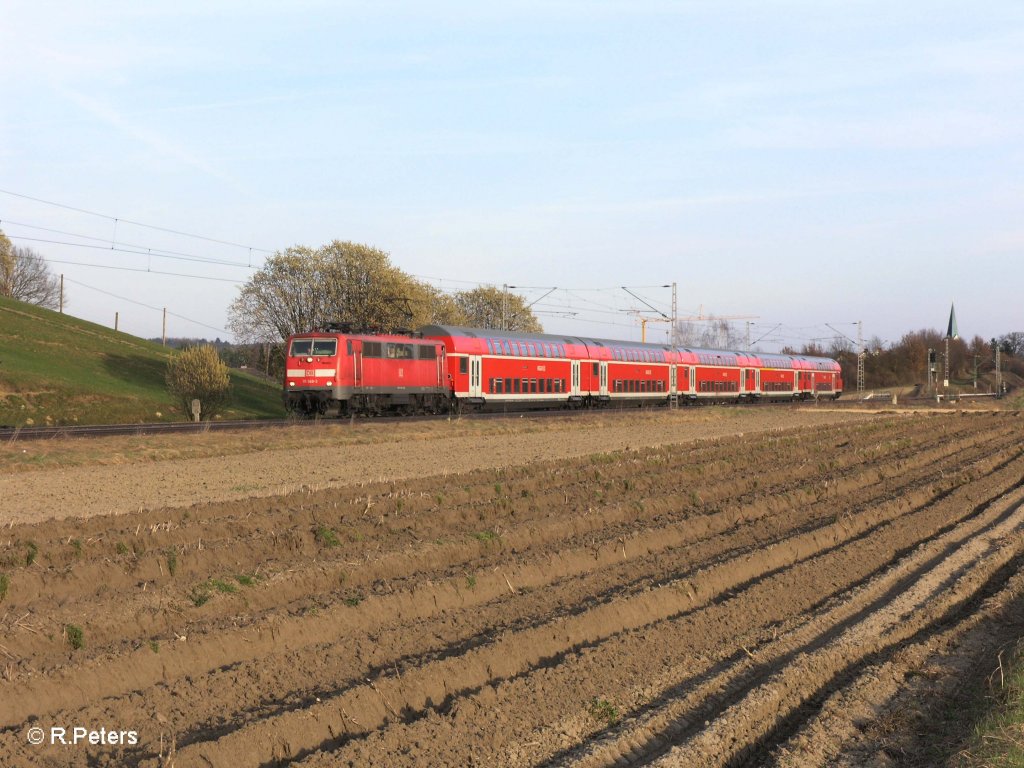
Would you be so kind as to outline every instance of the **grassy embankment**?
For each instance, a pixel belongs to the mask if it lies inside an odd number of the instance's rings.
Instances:
[[[1024,639],[1008,653],[999,654],[998,673],[993,673],[983,699],[980,695],[975,703],[975,712],[976,722],[967,744],[951,763],[959,768],[1024,768]]]
[[[167,392],[164,379],[167,361],[174,352],[157,344],[66,315],[0,297],[0,424],[9,426],[126,423],[183,420],[185,415]],[[279,386],[241,372],[231,371],[233,399],[223,418],[266,418],[283,416]]]

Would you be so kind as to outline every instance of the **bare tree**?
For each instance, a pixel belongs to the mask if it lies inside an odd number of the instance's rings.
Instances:
[[[0,295],[9,298],[53,309],[59,308],[60,300],[60,284],[58,279],[51,274],[43,258],[29,248],[17,247],[0,231]]]

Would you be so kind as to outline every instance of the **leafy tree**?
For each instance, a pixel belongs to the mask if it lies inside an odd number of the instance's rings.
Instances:
[[[522,296],[500,290],[494,287],[487,286],[459,292],[454,295],[454,303],[464,316],[460,324],[474,327],[511,330],[526,332],[542,332],[542,327]]]
[[[244,285],[229,309],[229,326],[240,342],[276,342],[292,334],[324,327],[333,322],[348,323],[355,329],[388,332],[434,323],[458,325],[483,325],[488,313],[470,314],[466,309],[483,306],[482,296],[502,295],[495,289],[479,289],[450,296],[408,275],[392,265],[387,253],[370,246],[342,241],[335,241],[316,249],[298,246],[276,254]],[[510,294],[508,307],[517,329],[539,330],[540,326],[521,298]]]
[[[60,284],[58,279],[51,274],[43,258],[31,249],[13,246],[10,240],[0,230],[0,296],[6,297],[52,309],[58,308],[60,301]]]
[[[392,266],[386,252],[370,246],[345,241],[336,241],[316,249],[302,246],[292,247],[269,258],[262,268],[249,279],[229,309],[229,326],[241,342],[274,342],[295,333],[323,327],[332,322],[350,323],[353,328],[389,332],[429,322],[451,320],[452,305],[433,289]]]
[[[230,399],[230,380],[228,368],[220,358],[215,348],[209,345],[189,347],[169,360],[166,376],[166,381],[169,392],[181,403],[184,413],[191,414],[191,400],[199,399],[201,403],[201,417],[205,420],[211,419],[221,411]]]

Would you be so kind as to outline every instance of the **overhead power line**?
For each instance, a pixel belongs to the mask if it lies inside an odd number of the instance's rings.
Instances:
[[[62,264],[131,272],[167,276],[171,276],[194,279],[199,279],[220,282],[224,282],[236,284],[242,284],[244,281],[227,278],[181,273],[170,272],[155,270],[121,266],[109,265],[54,259],[40,256],[45,262],[53,264]]]
[[[66,282],[95,291],[114,298],[142,307],[159,312],[164,312],[166,308],[153,306],[142,302],[113,293],[104,289],[98,288],[69,278],[65,278]],[[230,335],[228,331],[176,313],[167,310],[167,314],[174,317],[211,330],[217,331],[226,335]]]
[[[245,268],[253,268],[251,264],[234,261],[201,256],[190,253],[150,247],[136,243],[122,242],[114,243],[108,238],[87,235],[4,219],[0,221],[0,226],[10,225],[102,243],[103,247],[84,243],[79,243],[49,240],[21,235],[8,234],[10,238],[46,243],[79,247],[88,247],[119,251],[157,257],[193,261]],[[129,248],[140,249],[137,251],[126,250]]]
[[[0,189],[0,193],[19,198],[108,220],[116,224],[121,223],[213,243],[256,251],[263,253],[273,253],[274,249],[267,249],[205,236],[165,227],[144,223],[121,217],[117,217],[80,208],[73,206],[7,190]]]

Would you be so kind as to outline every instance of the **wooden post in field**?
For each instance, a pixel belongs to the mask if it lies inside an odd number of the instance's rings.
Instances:
[[[118,330],[119,320],[119,312],[115,312],[115,316],[114,329],[116,331]]]

